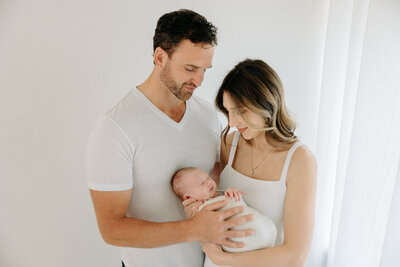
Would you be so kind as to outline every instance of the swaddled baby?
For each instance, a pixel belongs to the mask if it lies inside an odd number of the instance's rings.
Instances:
[[[224,195],[218,196],[217,186],[214,180],[204,171],[198,168],[191,167],[189,168],[183,168],[176,172],[171,182],[173,190],[175,193],[182,201],[190,198],[204,202],[200,209],[206,205],[229,198],[228,204],[219,210],[225,210],[233,207],[240,206],[244,206],[244,211],[234,217],[250,214],[254,214],[254,220],[246,223],[237,227],[231,229],[236,230],[255,229],[255,234],[246,237],[236,238],[231,238],[231,240],[238,242],[244,242],[245,246],[241,248],[230,248],[223,246],[223,250],[230,252],[240,252],[254,250],[274,246],[277,234],[277,229],[271,219],[250,207],[248,207],[241,197],[241,193],[238,189],[231,187],[224,191]]]

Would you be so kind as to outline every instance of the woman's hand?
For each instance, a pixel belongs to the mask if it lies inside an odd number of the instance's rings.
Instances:
[[[227,198],[234,199],[236,200],[234,201],[240,201],[241,197],[241,194],[247,195],[247,193],[243,192],[238,189],[233,187],[228,187],[230,188],[226,189],[224,194]]]
[[[184,207],[185,215],[186,213],[187,218],[193,218],[199,211],[199,207],[205,202],[191,198],[188,199],[184,200],[182,203]]]
[[[230,254],[223,251],[221,246],[211,243],[201,242],[202,249],[205,253],[210,259],[214,264],[222,266],[227,265],[228,265],[227,262],[228,257]]]

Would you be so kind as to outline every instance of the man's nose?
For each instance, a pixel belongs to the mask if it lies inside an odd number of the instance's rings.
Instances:
[[[202,70],[198,70],[200,71],[197,71],[194,77],[192,77],[191,82],[195,84],[196,87],[199,87],[201,84],[204,78],[204,72]]]

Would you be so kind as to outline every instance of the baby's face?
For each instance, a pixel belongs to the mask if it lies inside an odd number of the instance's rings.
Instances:
[[[200,169],[194,169],[186,174],[182,179],[183,187],[185,192],[184,197],[188,196],[195,199],[200,200],[206,200],[212,198],[216,196],[216,191],[217,187],[215,182],[207,173]]]

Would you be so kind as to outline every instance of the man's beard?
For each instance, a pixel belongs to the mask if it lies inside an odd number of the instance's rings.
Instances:
[[[184,85],[189,85],[195,87],[192,83],[186,82],[181,85],[179,85],[173,78],[170,69],[169,63],[167,63],[167,64],[162,70],[160,75],[160,79],[166,86],[170,91],[172,93],[179,99],[183,101],[189,100],[192,95],[192,92],[191,92],[184,90]]]

